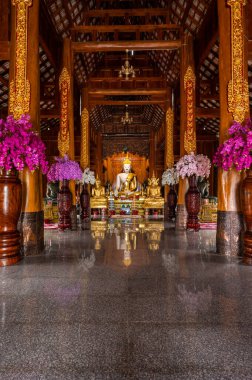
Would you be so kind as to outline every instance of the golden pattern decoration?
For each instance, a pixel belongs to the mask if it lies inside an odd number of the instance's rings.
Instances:
[[[80,162],[82,169],[84,169],[89,166],[89,113],[86,107],[82,110],[81,119],[81,155]]]
[[[70,85],[70,76],[68,72],[67,68],[64,67],[59,78],[60,101],[61,106],[60,129],[58,135],[58,149],[62,157],[69,152],[70,145],[69,126],[69,107]]]
[[[12,0],[12,5],[16,7],[16,47],[15,66],[15,70],[14,79],[10,83],[9,108],[15,119],[19,119],[22,114],[29,113],[30,109],[30,83],[26,76],[27,62],[27,27],[28,11],[28,7],[32,5],[32,0]]]
[[[243,122],[245,118],[247,113],[249,113],[249,94],[248,81],[244,79],[244,74],[248,67],[244,67],[244,41],[243,12],[243,8],[246,4],[246,0],[228,0],[227,3],[231,8],[231,37],[232,59],[232,78],[228,85],[228,111],[233,114],[233,119],[239,122]]]
[[[186,73],[184,77],[184,87],[186,95],[186,127],[184,137],[184,146],[185,150],[188,154],[192,152],[196,153],[196,142],[195,119],[195,81],[196,83],[194,71],[191,66],[188,66]]]
[[[173,132],[174,116],[172,108],[169,107],[166,113],[166,157],[165,162],[166,168],[170,168],[173,167],[174,163],[174,158],[173,139]]]

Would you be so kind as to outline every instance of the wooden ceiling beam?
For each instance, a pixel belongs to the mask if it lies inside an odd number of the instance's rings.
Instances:
[[[144,82],[142,81],[155,82],[160,81],[164,82],[164,77],[162,76],[141,76],[133,78],[129,78],[127,79],[114,76],[98,77],[99,76],[95,77],[91,77],[89,80],[89,83],[104,82],[118,81],[120,82],[121,81],[129,83],[132,82]],[[116,70],[119,71],[119,70],[120,69]]]
[[[124,95],[130,96],[133,95],[155,95],[166,96],[167,94],[167,89],[155,89],[151,88],[153,89],[96,89],[89,89],[88,92],[89,96],[91,95],[99,96]]]
[[[199,118],[220,118],[220,109],[218,108],[206,108],[196,107],[196,117]]]
[[[130,17],[137,16],[141,17],[150,16],[148,17],[157,16],[169,16],[169,10],[168,10],[164,8],[137,8],[135,9],[100,9],[92,10],[85,12],[85,18],[100,18],[100,17],[104,18],[109,17],[109,18],[114,17]]]
[[[70,28],[70,31],[73,32],[87,33],[90,32],[116,32],[114,31],[123,32],[138,32],[136,31],[143,32],[152,32],[157,30],[161,30],[165,31],[170,30],[181,30],[181,26],[176,24],[157,24],[135,25],[129,24],[131,25],[89,25],[77,26]]]
[[[95,52],[102,51],[106,52],[117,51],[123,51],[127,49],[136,51],[159,50],[173,50],[181,48],[181,39],[177,40],[168,41],[152,40],[144,40],[122,41],[113,41],[91,42],[72,42],[72,49],[74,53],[89,52]]]
[[[90,99],[89,104],[90,106],[103,105],[113,105],[118,106],[120,105],[125,106],[126,104],[130,106],[131,105],[139,106],[144,105],[151,105],[149,104],[158,105],[162,105],[166,104],[167,100],[154,100],[156,99],[148,100],[117,100],[113,100],[95,99]]]
[[[58,109],[49,110],[41,109],[40,112],[40,119],[45,119],[60,118],[60,110]]]

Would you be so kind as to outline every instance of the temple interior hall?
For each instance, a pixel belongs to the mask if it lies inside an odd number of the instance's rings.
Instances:
[[[0,0],[0,380],[101,380],[105,379],[168,380],[252,380],[252,145],[252,0],[72,0]]]

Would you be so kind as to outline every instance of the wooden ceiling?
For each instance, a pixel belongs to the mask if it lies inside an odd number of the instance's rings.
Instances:
[[[176,129],[179,129],[179,89],[180,59],[179,48],[183,31],[194,36],[195,63],[197,76],[197,134],[218,134],[219,127],[218,22],[216,0],[140,0],[136,3],[132,0],[91,0],[87,1],[73,0],[41,0],[40,19],[40,44],[39,49],[41,81],[41,129],[45,131],[49,129],[57,131],[59,124],[59,107],[58,80],[61,63],[62,41],[66,36],[73,40],[74,60],[76,130],[79,134],[79,100],[81,89],[85,87],[89,93],[89,100],[91,124],[95,131],[101,132],[104,136],[117,137],[126,135],[147,136],[153,128],[158,131],[164,119],[164,111],[168,95],[167,88],[171,87],[175,98]],[[6,113],[8,99],[9,61],[0,61],[0,110],[2,115]],[[134,55],[130,56],[130,62],[136,71],[136,78],[127,80],[118,78],[118,73],[125,60],[125,48],[134,51]],[[129,105],[128,110],[134,121],[132,125],[125,127],[120,121],[125,111],[125,104]],[[252,106],[252,60],[248,61],[250,84],[250,103]],[[160,42],[157,49],[156,41]],[[155,48],[150,45],[153,41]]]

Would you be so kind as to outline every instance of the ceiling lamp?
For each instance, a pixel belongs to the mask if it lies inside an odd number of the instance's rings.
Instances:
[[[125,114],[126,115],[122,116],[121,121],[124,125],[129,124],[131,124],[133,122],[133,118],[131,117],[129,117],[128,106],[129,105],[126,105],[126,109]]]
[[[119,72],[119,78],[122,78],[124,74],[126,80],[129,79],[129,76],[132,75],[132,78],[135,78],[135,71],[132,65],[130,65],[128,58],[128,48],[126,51],[126,59],[124,64]]]

